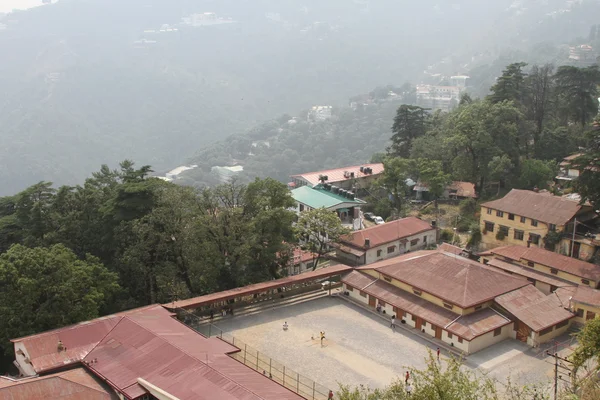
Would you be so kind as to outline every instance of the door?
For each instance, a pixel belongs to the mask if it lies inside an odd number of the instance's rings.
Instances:
[[[529,337],[530,333],[530,329],[525,324],[518,320],[515,324],[516,335],[516,339],[522,342],[527,342],[527,338]]]
[[[369,296],[369,306],[374,307],[376,307],[376,298],[370,295]]]
[[[575,258],[579,258],[580,249],[581,245],[579,242],[573,242],[573,248],[572,257]]]
[[[422,319],[418,317],[417,316],[415,324],[415,328],[420,330],[422,325]]]
[[[396,318],[401,319],[403,318],[405,314],[403,310],[399,308],[394,306],[394,312],[396,316]]]
[[[442,336],[442,328],[437,326],[434,326],[435,332],[435,338],[441,340]]]

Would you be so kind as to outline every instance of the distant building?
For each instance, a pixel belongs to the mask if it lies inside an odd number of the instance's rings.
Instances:
[[[583,45],[571,46],[569,49],[569,59],[575,61],[580,64],[589,65],[595,64],[597,55],[592,46],[584,44]]]
[[[568,183],[578,178],[580,174],[580,169],[571,165],[573,160],[581,156],[581,153],[577,153],[564,158],[560,164],[559,173],[555,178],[558,183],[564,183],[562,184]]]
[[[308,115],[308,117],[307,117],[309,121],[323,121],[331,118],[332,116],[332,106],[314,106],[309,110]]]
[[[287,274],[291,276],[296,275],[312,270],[314,262],[317,258],[317,254],[311,252],[306,250],[303,250],[299,247],[294,247],[289,254],[290,258],[286,270]]]
[[[471,78],[468,76],[463,75],[459,75],[457,76],[451,76],[450,79],[451,86],[454,86],[459,88],[462,90],[464,90],[468,84],[468,80]]]
[[[425,85],[417,85],[416,87],[417,105],[424,108],[431,109],[432,111],[439,110],[447,112],[454,108],[459,104],[460,98],[461,88],[457,86],[447,86]]]
[[[475,186],[472,182],[455,181],[448,185],[445,189],[441,197],[441,198],[452,199],[456,199],[477,198],[477,195],[475,191]],[[418,182],[413,189],[416,193],[416,199],[419,200],[426,198],[425,194],[429,193],[429,188],[424,183]]]
[[[170,171],[165,174],[165,177],[159,177],[159,178],[167,181],[171,181],[176,180],[181,173],[185,171],[197,168],[197,165],[191,165],[187,166],[180,166]]]
[[[346,190],[358,190],[369,187],[375,180],[383,174],[385,166],[381,163],[373,163],[371,164],[364,164],[357,166],[352,166],[293,175],[291,176],[292,180],[289,186],[294,187],[308,186],[312,187],[321,183],[321,182],[330,184]]]
[[[338,258],[345,260],[348,265],[355,266],[369,264],[403,254],[410,251],[420,250],[436,243],[437,237],[437,230],[427,222],[415,217],[407,217],[351,233],[351,234],[342,238],[335,247]]]
[[[481,205],[480,227],[482,232],[482,244],[485,249],[509,245],[514,245],[530,247],[546,247],[557,252],[588,261],[593,255],[599,243],[594,243],[595,239],[585,237],[585,228],[595,223],[597,216],[592,207],[564,197],[555,196],[550,193],[540,193],[533,191],[512,189],[504,198],[485,203]],[[546,238],[549,233],[556,237],[554,243],[548,243]],[[572,234],[576,225],[575,235]]]
[[[220,182],[227,182],[236,175],[243,172],[243,166],[238,165],[236,166],[214,166],[211,168],[211,172],[216,175]]]

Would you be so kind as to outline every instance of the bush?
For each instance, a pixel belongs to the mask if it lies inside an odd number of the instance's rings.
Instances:
[[[460,220],[459,221],[456,227],[458,232],[462,232],[461,233],[469,231],[475,221],[473,219],[469,218],[464,218]]]
[[[448,229],[443,229],[440,231],[440,235],[439,237],[441,242],[448,242],[448,243],[452,241],[452,238],[454,234],[452,230]]]
[[[474,215],[477,210],[477,202],[472,198],[467,198],[469,199],[462,200],[459,204],[459,206],[460,214],[464,216],[469,216],[470,217]]]
[[[471,232],[472,232],[467,244],[470,247],[477,247],[481,241],[482,239],[482,234],[478,224],[472,224],[470,228]]]

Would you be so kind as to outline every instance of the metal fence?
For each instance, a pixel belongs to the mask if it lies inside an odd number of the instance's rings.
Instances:
[[[249,367],[261,373],[285,387],[302,396],[310,400],[328,400],[329,389],[302,375],[279,362],[262,353],[212,324],[201,320],[200,318],[186,310],[180,309],[179,311],[185,315],[186,324],[201,334],[206,337],[218,337],[227,342],[240,349],[240,351],[229,355]]]

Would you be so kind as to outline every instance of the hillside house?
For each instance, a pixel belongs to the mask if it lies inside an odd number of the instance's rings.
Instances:
[[[350,190],[358,192],[362,189],[367,188],[384,173],[384,167],[382,163],[374,163],[372,164],[367,164],[306,173],[291,176],[292,181],[288,184],[292,187],[308,186],[313,187],[322,183],[326,183],[345,190]]]

